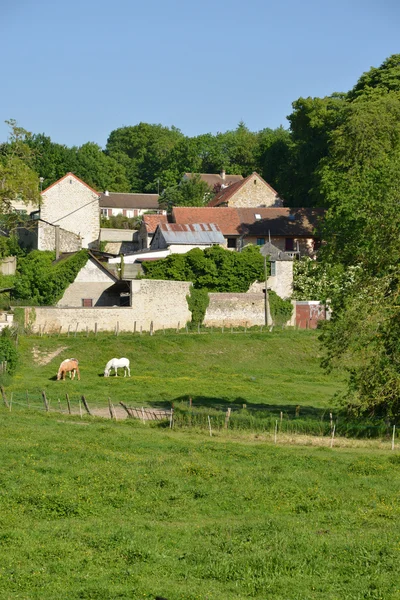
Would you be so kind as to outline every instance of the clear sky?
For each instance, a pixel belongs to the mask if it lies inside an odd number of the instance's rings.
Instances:
[[[186,0],[69,0],[0,0],[0,37],[2,45],[0,104],[0,142],[8,138],[4,119],[15,118],[20,125],[33,132],[49,135],[53,141],[70,145],[80,145],[90,140],[104,146],[110,132],[117,127],[144,122],[174,125],[189,135],[233,129],[241,119],[253,131],[268,127],[287,126],[292,102],[301,96],[324,96],[336,91],[349,91],[361,74],[372,66],[378,66],[391,54],[400,52],[400,2],[396,0],[274,0],[205,0],[194,2]]]

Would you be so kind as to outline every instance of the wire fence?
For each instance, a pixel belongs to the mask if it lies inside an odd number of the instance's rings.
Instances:
[[[324,412],[319,416],[301,415],[301,406],[293,407],[293,413],[247,406],[232,406],[228,408],[194,405],[190,396],[187,401],[173,402],[167,407],[132,406],[128,401],[119,401],[108,398],[108,402],[94,403],[84,394],[59,396],[50,398],[45,391],[39,392],[7,392],[2,386],[0,389],[5,409],[12,411],[37,411],[82,417],[86,416],[122,420],[128,418],[145,423],[151,422],[157,426],[184,429],[194,428],[207,431],[211,436],[213,432],[227,430],[260,433],[266,433],[276,438],[280,435],[303,435],[329,438],[333,441],[337,437],[352,439],[378,439],[391,442],[393,450],[399,439],[399,431],[396,423],[385,421],[350,420],[342,415]]]

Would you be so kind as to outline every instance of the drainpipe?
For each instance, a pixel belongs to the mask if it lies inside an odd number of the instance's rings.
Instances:
[[[60,227],[59,225],[55,225],[55,247],[56,259],[57,261],[60,255]]]

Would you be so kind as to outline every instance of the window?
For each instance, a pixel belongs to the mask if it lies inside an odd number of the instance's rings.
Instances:
[[[255,219],[257,220],[261,220],[261,215],[259,213],[255,213]]]
[[[236,248],[236,238],[227,238],[227,247],[230,248]]]
[[[261,246],[265,244],[265,238],[257,238],[257,246]]]
[[[270,276],[276,276],[276,263],[275,261],[271,261],[270,264]]]
[[[108,210],[104,208],[102,208],[101,211],[101,216],[104,217],[108,217]]]
[[[92,307],[93,305],[93,299],[89,298],[91,299],[82,299],[82,307]]]
[[[285,251],[292,252],[290,251],[294,251],[294,238],[286,238],[285,241]]]

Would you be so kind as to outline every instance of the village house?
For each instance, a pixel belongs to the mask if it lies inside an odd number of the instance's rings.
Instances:
[[[222,187],[221,189],[208,204],[209,207],[275,207],[282,206],[283,203],[278,194],[258,173],[254,172],[244,179],[237,181],[226,187]]]
[[[150,250],[159,250],[168,249],[170,254],[180,254],[185,253],[192,249],[197,248],[204,249],[215,245],[226,246],[225,239],[220,229],[215,223],[201,223],[186,224],[166,223],[159,224],[153,238]]]
[[[200,179],[208,185],[211,190],[215,190],[216,193],[223,189],[224,189],[235,183],[239,182],[243,179],[242,175],[234,175],[226,174],[225,170],[221,170],[220,174],[213,174],[199,173]],[[182,180],[190,180],[194,174],[190,173],[185,173]]]
[[[74,281],[66,289],[61,299],[57,302],[56,306],[61,307],[88,307],[130,306],[130,289],[129,282],[121,280],[104,266],[93,254],[89,253],[88,259],[85,265],[79,271]],[[62,254],[59,260],[64,260],[67,256]]]
[[[106,191],[100,195],[99,198],[100,213],[102,218],[107,218],[120,215],[130,218],[132,218],[144,215],[148,210],[160,214],[166,214],[166,210],[159,207],[159,194],[133,193],[118,193]]]
[[[100,227],[99,220],[99,193],[73,174],[69,173],[51,185],[42,192],[39,213],[40,218],[51,225],[56,225],[79,236],[82,240],[82,248],[89,248],[95,246],[98,240]]]
[[[299,256],[313,256],[319,245],[319,238],[314,232],[324,211],[322,209],[277,207],[261,208],[207,207],[174,207],[172,213],[172,222],[179,224],[190,224],[203,222],[216,224],[225,238],[227,248],[239,251],[247,244],[254,244],[262,246],[269,240],[281,251],[290,252]]]
[[[169,222],[166,214],[144,214],[139,230],[138,234],[138,238],[139,250],[146,249],[150,247],[152,239],[159,224],[165,223]]]

